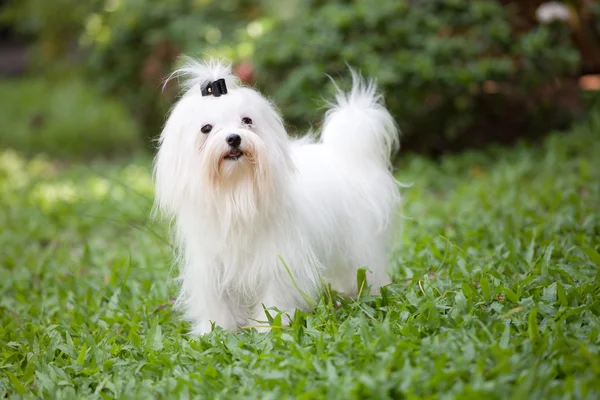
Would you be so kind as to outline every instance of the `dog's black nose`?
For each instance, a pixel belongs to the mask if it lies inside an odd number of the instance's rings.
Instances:
[[[227,136],[226,140],[229,145],[233,147],[239,147],[239,146],[241,143],[241,137],[237,134],[229,134],[231,135]]]

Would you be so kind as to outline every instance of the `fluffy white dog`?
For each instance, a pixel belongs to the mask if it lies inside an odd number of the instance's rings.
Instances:
[[[179,251],[181,290],[178,301],[195,334],[208,333],[212,323],[233,330],[239,325],[253,325],[266,319],[263,307],[274,307],[291,317],[296,308],[307,309],[311,300],[317,298],[324,282],[339,292],[349,295],[357,294],[356,272],[360,268],[367,268],[367,280],[374,291],[390,282],[387,272],[388,248],[400,197],[397,184],[390,171],[390,155],[398,146],[398,131],[392,117],[384,107],[373,82],[366,82],[353,72],[353,87],[349,93],[338,92],[335,104],[327,111],[320,140],[309,138],[294,140],[288,137],[281,118],[271,103],[253,89],[239,85],[228,65],[213,60],[206,64],[191,60],[173,75],[185,77],[185,92],[172,110],[162,133],[155,163],[156,204],[159,209],[172,218]]]

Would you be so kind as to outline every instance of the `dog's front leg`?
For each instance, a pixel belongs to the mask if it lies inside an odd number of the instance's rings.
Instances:
[[[203,335],[212,331],[212,323],[224,329],[237,330],[236,320],[230,308],[230,300],[226,294],[219,294],[212,288],[204,286],[203,290],[196,289],[196,290],[183,297],[182,301],[187,319],[191,322],[193,335]]]
[[[277,310],[281,312],[281,327],[289,325],[291,318],[294,314],[296,307],[297,309],[296,299],[293,295],[294,287],[287,290],[276,283],[270,281],[270,284],[266,285],[262,292],[253,314],[253,322],[256,323],[256,330],[263,332],[268,331],[273,327],[268,323],[267,312],[272,317],[276,316]],[[278,326],[276,328],[282,328]]]

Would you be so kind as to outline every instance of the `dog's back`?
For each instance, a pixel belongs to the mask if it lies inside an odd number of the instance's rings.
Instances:
[[[356,270],[364,266],[371,272],[367,277],[374,290],[390,281],[386,273],[388,262],[388,246],[400,200],[398,185],[390,171],[390,158],[398,143],[398,132],[393,118],[381,103],[381,96],[377,94],[374,82],[366,83],[353,73],[354,85],[349,93],[338,92],[335,103],[327,113],[320,141],[315,143],[299,142],[293,148],[293,154],[298,170],[294,200],[307,226],[313,231],[308,234],[314,241],[314,247],[328,271],[328,280],[335,289],[349,294],[356,293]]]

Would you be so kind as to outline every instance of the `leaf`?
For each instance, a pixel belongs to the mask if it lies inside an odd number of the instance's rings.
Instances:
[[[539,336],[539,327],[537,322],[537,318],[538,308],[536,307],[529,313],[528,320],[528,331],[529,337],[532,342],[536,342]]]
[[[466,311],[467,307],[467,299],[462,291],[458,291],[455,296],[455,303],[457,308],[461,311]]]
[[[480,281],[480,285],[483,295],[485,299],[490,299],[491,295],[491,292],[489,282],[487,278],[485,277],[483,277]]]
[[[567,307],[568,306],[568,302],[566,294],[564,289],[561,283],[556,281],[556,285],[558,302],[561,306]]]
[[[599,335],[599,329],[596,325],[590,332],[588,336],[588,341],[591,343],[596,343],[598,339]]]
[[[213,366],[211,363],[208,363],[204,372],[204,375],[209,378],[213,379],[218,377],[218,372]]]
[[[384,307],[390,304],[389,295],[387,286],[382,286],[380,289],[381,302],[381,306]]]
[[[524,257],[525,260],[528,265],[531,265],[533,261],[535,250],[535,236],[534,236],[531,241]]]
[[[594,249],[590,247],[586,246],[581,246],[581,248],[589,258],[589,259],[593,262],[598,266],[600,266],[600,254]]]
[[[364,290],[365,290],[367,281],[366,276],[366,269],[364,268],[360,268],[357,270],[356,277],[357,283],[358,297],[360,298]]]
[[[85,361],[85,358],[87,351],[88,348],[86,344],[83,344],[83,345],[77,357],[76,364],[79,365],[83,365]]]
[[[546,248],[544,252],[543,259],[545,265],[546,263],[546,265],[550,263],[555,246],[555,244],[556,243],[552,242]]]
[[[406,294],[406,298],[410,304],[416,307],[418,307],[421,302],[421,299],[416,295],[415,291],[411,289]]]
[[[472,298],[475,293],[472,285],[466,282],[463,282],[461,286],[464,296],[468,299],[472,299]]]
[[[145,347],[153,351],[158,351],[163,348],[162,337],[162,329],[159,323],[155,323],[154,325],[147,334],[145,340]]]
[[[294,315],[292,323],[292,327],[296,341],[300,341],[303,336],[304,330],[305,318],[304,314],[300,309],[296,309]]]
[[[23,395],[28,393],[26,389],[16,376],[10,372],[5,370],[4,372],[8,377],[13,386],[18,393]]]
[[[543,293],[541,297],[541,300],[548,303],[552,303],[556,302],[557,298],[557,283],[555,282],[543,289]]]
[[[504,291],[505,297],[510,301],[514,303],[518,303],[519,301],[519,297],[510,289],[506,287],[505,286]]]
[[[133,325],[135,326],[132,326],[128,335],[128,338],[135,347],[139,349],[141,346],[141,340],[140,336],[137,331],[137,326]]]
[[[271,324],[272,330],[271,328],[271,333],[275,335],[276,336],[281,337],[281,335],[283,331],[282,327],[283,327],[282,317],[282,313],[281,312],[277,312]]]
[[[273,321],[274,321],[273,317],[265,305],[263,303],[262,307],[266,317],[269,324],[269,325],[273,325]]]
[[[37,356],[33,355],[30,359],[28,359],[27,365],[23,374],[23,378],[22,378],[25,382],[29,381],[34,374],[36,368]]]

